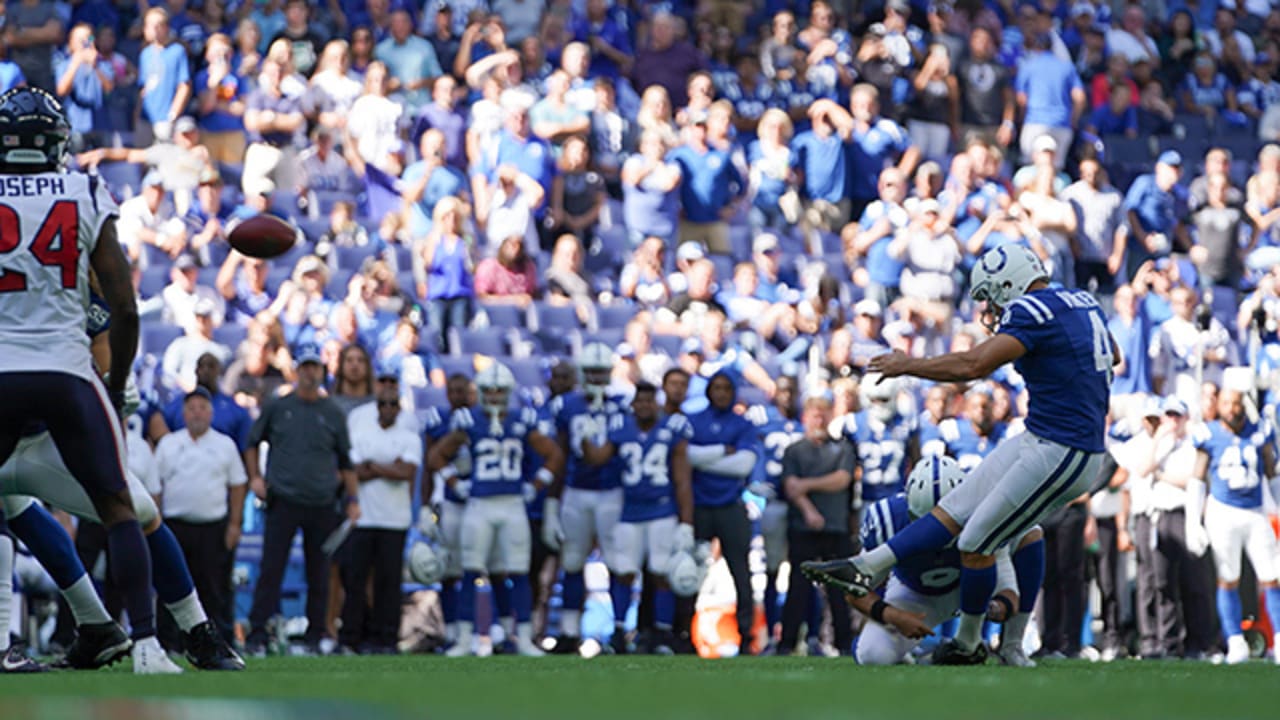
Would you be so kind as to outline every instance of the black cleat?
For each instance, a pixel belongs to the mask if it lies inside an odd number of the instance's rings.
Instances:
[[[619,655],[623,655],[630,654],[630,650],[625,630],[616,628],[610,639],[609,647],[612,654]]]
[[[831,586],[855,597],[862,597],[879,585],[874,577],[864,573],[855,566],[851,558],[842,558],[837,560],[821,561],[806,561],[801,564],[802,574],[812,582]]]
[[[52,667],[83,670],[91,670],[110,665],[128,655],[132,647],[132,642],[122,628],[115,622],[80,625],[77,629],[77,636],[64,656],[54,663]]]
[[[207,619],[184,634],[185,656],[194,667],[205,670],[239,671],[245,668],[244,661],[225,641],[212,622]]]
[[[549,652],[554,655],[571,655],[578,654],[581,644],[581,640],[579,637],[562,635],[556,638],[555,644]]]
[[[38,673],[48,671],[48,667],[29,657],[16,647],[12,646],[0,657],[0,674],[21,674]]]
[[[935,649],[932,656],[932,664],[937,665],[980,665],[985,664],[988,654],[986,645],[981,642],[971,651],[966,651],[960,647],[956,641],[952,639],[939,644]]]

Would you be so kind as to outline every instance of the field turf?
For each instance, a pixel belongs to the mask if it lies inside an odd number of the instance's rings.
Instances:
[[[709,661],[692,658],[624,657],[527,659],[510,657],[456,660],[430,656],[383,657],[279,658],[251,661],[247,672],[237,674],[189,673],[179,677],[141,677],[130,674],[127,662],[115,669],[93,672],[0,677],[0,711],[6,717],[34,720],[49,718],[216,718],[291,720],[415,718],[552,718],[556,720],[642,718],[646,720],[735,718],[804,719],[995,718],[1139,719],[1275,717],[1280,700],[1280,667],[1258,661],[1237,668],[1178,662],[1051,663],[1034,670],[920,667],[860,668],[845,659],[761,658]]]

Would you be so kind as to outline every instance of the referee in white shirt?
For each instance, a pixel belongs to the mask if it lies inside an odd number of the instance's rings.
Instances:
[[[398,389],[394,383],[378,382],[376,394],[376,414],[354,410],[349,416],[348,432],[352,442],[350,457],[359,481],[358,492],[361,514],[348,540],[342,565],[345,596],[339,642],[345,648],[365,654],[395,653],[400,621],[400,589],[402,578],[402,562],[407,530],[411,523],[413,482],[423,454],[422,438],[396,421],[401,414]],[[372,608],[367,601],[366,586],[372,574]]]
[[[233,599],[232,572],[234,555],[241,536],[242,515],[247,489],[247,475],[235,441],[210,427],[213,413],[211,394],[204,387],[198,387],[184,397],[182,412],[186,428],[163,436],[158,445],[155,458],[162,512],[183,550],[199,596],[203,600],[211,618],[229,643],[233,640]]]

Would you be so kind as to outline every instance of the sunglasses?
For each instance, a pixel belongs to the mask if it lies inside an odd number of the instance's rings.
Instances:
[[[397,401],[378,401],[377,406],[380,408],[399,408],[401,404]]]

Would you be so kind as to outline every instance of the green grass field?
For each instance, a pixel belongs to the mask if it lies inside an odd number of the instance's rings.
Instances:
[[[510,657],[456,660],[430,656],[353,658],[279,658],[251,661],[248,671],[238,674],[188,673],[179,677],[137,677],[122,667],[109,671],[0,677],[0,709],[5,716],[27,720],[50,718],[171,718],[183,717],[290,720],[419,718],[552,718],[556,720],[643,718],[647,720],[733,718],[983,718],[1143,719],[1275,717],[1280,700],[1280,667],[1258,662],[1232,668],[1177,662],[1119,662],[1105,665],[1070,660],[1035,669],[898,667],[862,669],[843,659],[761,658],[706,661],[695,658],[624,657],[527,659]],[[208,699],[236,699],[234,706]],[[98,711],[91,714],[85,707],[91,699]],[[142,711],[134,702],[153,706]]]

